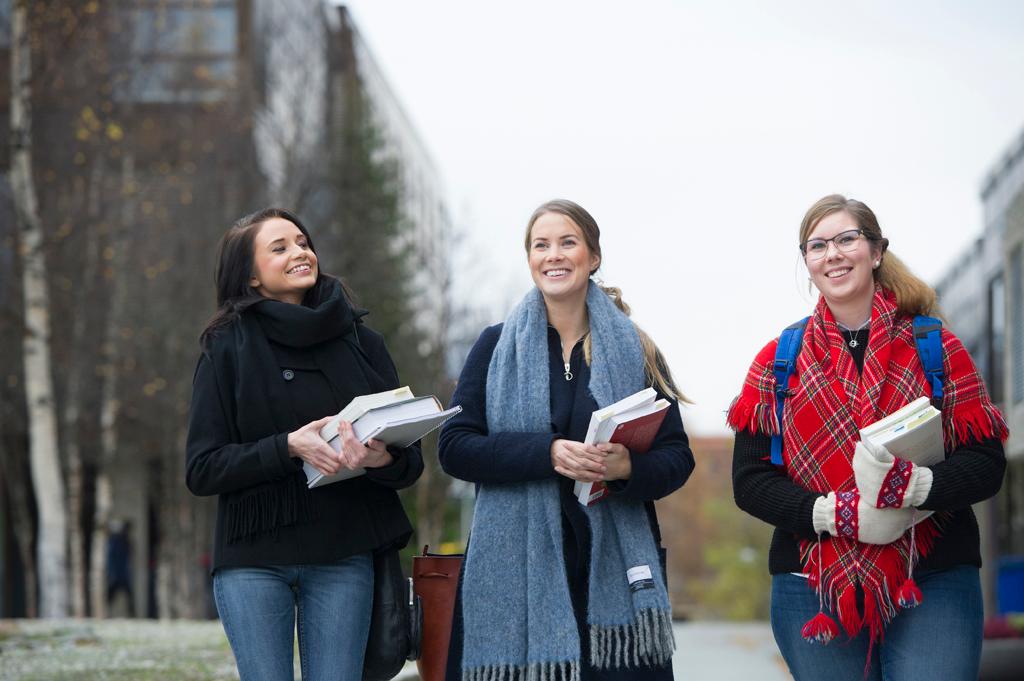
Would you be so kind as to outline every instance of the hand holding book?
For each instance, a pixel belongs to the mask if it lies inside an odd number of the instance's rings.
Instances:
[[[457,405],[445,410],[435,396],[415,397],[408,387],[355,397],[340,413],[308,425],[300,431],[320,423],[319,435],[320,443],[332,452],[333,457],[327,457],[319,445],[315,446],[316,452],[308,458],[302,457],[309,488],[322,486],[364,474],[366,469],[383,467],[392,462],[392,456],[385,447],[392,445],[399,448],[407,447],[438,427],[461,410]]]
[[[339,422],[338,432],[341,439],[341,446],[338,455],[344,468],[355,470],[361,468],[379,468],[388,465],[393,462],[393,457],[388,451],[384,442],[372,438],[363,443],[357,437],[351,422],[343,420]]]
[[[599,443],[596,447],[605,454],[605,460],[606,472],[603,481],[628,480],[632,471],[632,465],[630,455],[630,450],[622,444],[617,442]]]
[[[878,508],[900,508],[920,505],[927,498],[932,482],[932,471],[927,467],[944,460],[944,450],[941,413],[931,405],[928,397],[923,396],[860,431],[861,442],[857,443],[853,459],[853,467],[857,486],[862,496]]]
[[[325,475],[331,475],[338,472],[341,468],[341,461],[338,455],[334,450],[320,435],[320,431],[333,417],[329,416],[309,423],[295,431],[288,434],[287,439],[289,457],[301,459],[306,465],[311,466]]]
[[[575,480],[593,482],[603,480],[606,472],[605,454],[592,445],[588,445],[577,441],[562,439],[555,439],[551,446],[551,460],[555,471],[562,475]]]
[[[896,457],[883,445],[877,445],[868,440],[857,442],[853,462],[856,483],[862,497],[878,508],[891,508],[916,507],[925,501],[931,488],[932,478],[931,470],[923,466],[919,466],[908,460]]]
[[[609,495],[610,491],[605,482],[609,480],[628,479],[632,473],[631,454],[644,454],[650,449],[670,404],[665,399],[658,399],[654,388],[647,388],[593,413],[583,446],[592,448],[603,457],[604,475],[596,479],[580,477],[569,475],[577,481],[573,491],[582,505],[589,505]]]

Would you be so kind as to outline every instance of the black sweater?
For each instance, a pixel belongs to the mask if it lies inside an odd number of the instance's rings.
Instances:
[[[396,460],[389,466],[367,470],[366,475],[307,491],[315,520],[278,528],[272,533],[237,541],[228,541],[226,507],[255,486],[293,476],[303,462],[288,455],[286,434],[314,420],[336,413],[342,408],[313,357],[314,353],[270,342],[277,366],[268,368],[279,376],[284,396],[290,406],[288,419],[293,420],[292,429],[251,442],[238,442],[236,416],[220,400],[213,357],[220,356],[216,349],[200,357],[194,380],[187,447],[186,480],[189,489],[196,495],[219,495],[212,567],[330,563],[389,544],[405,544],[412,530],[395,490],[410,486],[424,469],[419,445],[390,450]],[[359,343],[370,366],[376,373],[371,384],[378,391],[400,386],[396,371],[381,335],[359,324],[357,328]],[[337,338],[326,341],[319,350],[329,352],[344,340]]]
[[[598,408],[588,389],[589,367],[582,361],[581,342],[574,349],[571,362],[574,378],[570,381],[564,380],[560,338],[553,327],[549,328],[550,395],[552,422],[551,431],[546,433],[488,433],[486,414],[486,386],[489,363],[503,326],[499,324],[484,330],[469,354],[451,402],[462,406],[462,412],[445,424],[439,439],[439,458],[443,469],[454,477],[476,483],[520,482],[548,478],[560,478],[571,497],[572,481],[555,473],[550,457],[550,448],[553,441],[560,438],[582,441],[586,434],[592,412]],[[631,458],[632,470],[630,480],[612,483],[613,493],[641,501],[651,501],[663,497],[682,486],[693,471],[694,463],[677,404],[673,401],[649,452]]]
[[[989,498],[999,491],[1006,463],[1002,442],[998,438],[966,444],[947,454],[946,460],[931,467],[934,483],[920,509],[947,512],[942,522],[943,531],[930,554],[919,562],[917,570],[940,569],[962,564],[981,565],[978,525],[970,505]],[[735,437],[732,475],[735,501],[741,509],[775,527],[769,554],[769,573],[802,572],[798,549],[798,539],[815,539],[812,517],[813,506],[820,493],[807,490],[791,480],[782,469],[770,462],[770,436],[739,431]],[[866,343],[851,352],[858,370],[862,367]]]

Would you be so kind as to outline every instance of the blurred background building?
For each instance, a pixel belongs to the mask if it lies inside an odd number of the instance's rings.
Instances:
[[[32,65],[32,156],[49,285],[55,403],[68,529],[69,615],[103,615],[110,529],[117,528],[115,556],[129,556],[135,616],[200,617],[212,615],[207,586],[214,500],[193,498],[183,486],[185,424],[200,331],[214,311],[213,268],[217,240],[235,219],[270,204],[290,207],[310,226],[325,270],[343,277],[370,314],[366,322],[384,334],[404,378],[416,392],[448,397],[447,348],[450,217],[443,183],[428,151],[344,8],[318,0],[130,0],[114,3],[76,3],[44,0],[31,3],[29,18]],[[9,178],[10,148],[0,147],[0,354],[9,359],[0,373],[0,617],[34,615],[37,605],[35,538],[39,505],[59,503],[31,483],[23,365],[21,269]],[[430,475],[406,500],[422,533],[443,539],[448,484],[427,445]],[[10,126],[10,0],[0,0],[0,129]]]
[[[998,496],[975,506],[982,535],[983,579],[987,613],[1024,611],[1024,284],[1021,279],[1024,266],[1024,137],[1023,133],[1006,150],[988,173],[983,183],[980,196],[984,211],[984,225],[978,238],[957,260],[936,286],[941,307],[950,327],[963,341],[983,375],[990,393],[1005,415],[1011,435],[1006,445],[1008,464],[1003,486]]]

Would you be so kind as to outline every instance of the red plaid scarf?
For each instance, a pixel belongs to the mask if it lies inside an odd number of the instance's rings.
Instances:
[[[859,429],[893,412],[922,395],[932,394],[917,355],[912,330],[912,317],[898,314],[894,293],[878,287],[873,300],[869,339],[861,373],[857,369],[831,311],[822,297],[808,323],[783,416],[783,456],[786,475],[807,489],[822,493],[855,489],[852,459]],[[881,637],[884,625],[898,613],[896,592],[906,575],[913,535],[918,555],[927,555],[940,530],[934,516],[917,524],[915,531],[884,547],[831,536],[821,543],[821,581],[819,585],[819,553],[813,540],[800,540],[801,559],[812,589],[821,590],[851,638],[867,625],[873,641]],[[960,445],[1007,434],[1006,423],[989,398],[981,378],[963,345],[954,335],[943,328],[945,387],[942,412],[946,453]],[[769,435],[780,432],[775,413],[773,363],[778,339],[771,341],[755,358],[740,394],[728,412],[728,424],[734,429]],[[864,613],[857,612],[856,586],[864,591]]]

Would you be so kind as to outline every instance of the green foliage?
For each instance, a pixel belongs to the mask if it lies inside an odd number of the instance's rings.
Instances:
[[[770,586],[770,576],[766,568],[771,531],[768,526],[745,514],[734,505],[731,499],[713,498],[706,501],[702,510],[712,519],[717,532],[705,543],[704,558],[707,569],[705,576],[692,585],[692,597],[714,617],[732,620],[762,620],[768,618]]]
[[[404,218],[401,200],[403,188],[398,163],[386,154],[383,137],[371,118],[363,95],[353,93],[347,106],[346,123],[338,133],[336,144],[339,152],[332,162],[333,211],[328,230],[332,247],[325,269],[343,278],[355,295],[357,305],[371,311],[366,322],[386,338],[395,361],[404,374],[418,365],[419,333],[412,322],[411,288],[409,283],[414,273],[409,245],[411,224]]]
[[[447,294],[441,282],[429,280],[430,290],[418,290],[420,255],[416,251],[415,224],[407,215],[402,169],[376,125],[363,88],[353,79],[340,106],[344,123],[334,133],[331,148],[329,186],[332,206],[322,228],[315,232],[323,270],[341,277],[353,293],[356,306],[369,310],[366,324],[383,335],[403,383],[409,385],[416,394],[434,394],[445,404],[450,397],[450,384],[446,375],[444,341],[427,330],[443,320],[426,318],[430,310],[441,309],[440,299]],[[402,492],[405,509],[422,536],[415,541],[433,543],[456,533],[458,515],[446,495],[450,480],[440,472],[436,452],[436,436],[422,441],[426,471],[416,486]]]

